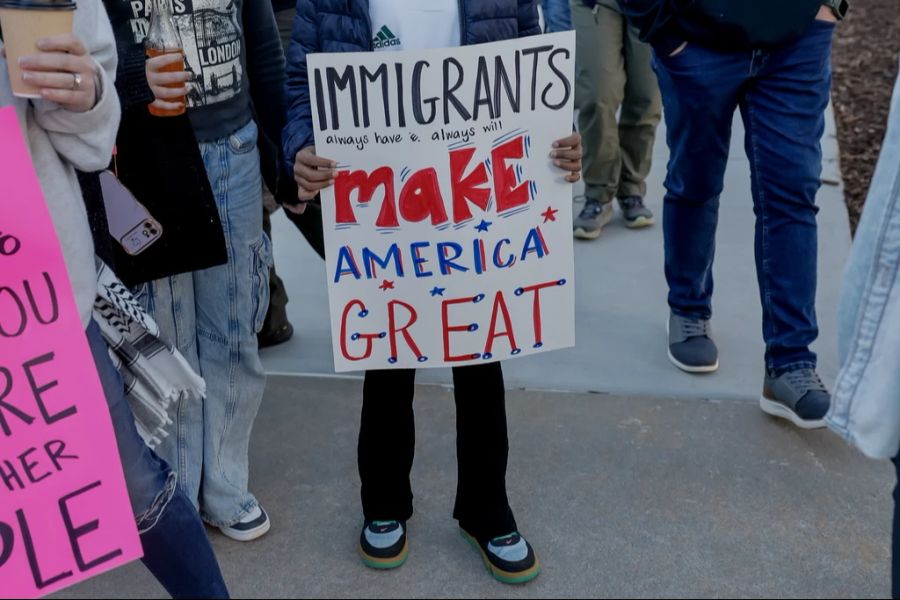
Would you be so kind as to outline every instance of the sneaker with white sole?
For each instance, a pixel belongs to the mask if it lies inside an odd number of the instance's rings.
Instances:
[[[254,540],[259,538],[266,534],[271,528],[271,522],[267,513],[258,505],[240,521],[234,525],[219,527],[220,531],[226,536],[236,541],[246,542]]]
[[[385,570],[395,569],[403,565],[408,557],[408,542],[405,523],[394,520],[389,521],[366,521],[360,535],[359,550],[362,561],[367,566],[374,569]]]
[[[462,536],[479,552],[488,571],[498,581],[508,584],[523,584],[535,579],[541,573],[541,565],[531,545],[517,532],[487,540],[480,541],[463,529],[460,529]]]
[[[587,198],[580,214],[575,218],[573,226],[574,237],[579,239],[588,240],[593,240],[598,238],[601,234],[603,228],[612,220],[614,213],[613,206],[611,202],[603,204],[598,200]]]
[[[653,213],[644,205],[643,198],[639,196],[626,196],[618,199],[623,218],[628,229],[638,229],[652,226],[655,222]]]
[[[713,340],[710,321],[702,319],[693,319],[680,316],[672,312],[670,316],[668,326],[668,355],[671,362],[682,371],[694,374],[699,374],[715,372],[719,366],[717,346]]]
[[[826,426],[825,417],[830,407],[830,395],[815,370],[810,368],[803,368],[785,372],[780,374],[766,373],[763,395],[760,400],[760,408],[767,414],[787,420],[801,429],[820,429]]]

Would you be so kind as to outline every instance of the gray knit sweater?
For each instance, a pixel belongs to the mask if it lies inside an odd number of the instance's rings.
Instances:
[[[107,167],[111,159],[120,117],[119,102],[113,83],[117,59],[116,47],[109,21],[100,0],[79,0],[74,22],[74,32],[84,43],[100,67],[102,92],[97,105],[88,113],[76,113],[65,110],[58,105],[40,100],[27,100],[14,97],[10,90],[6,60],[0,57],[0,106],[15,106],[62,248],[80,316],[84,325],[88,324],[97,289],[93,242],[75,170],[96,171]],[[0,198],[0,202],[12,202],[10,198]]]

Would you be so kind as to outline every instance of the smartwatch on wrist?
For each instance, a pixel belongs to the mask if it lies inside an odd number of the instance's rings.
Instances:
[[[834,14],[838,21],[843,21],[849,11],[850,5],[848,0],[822,0],[822,5],[828,7]]]

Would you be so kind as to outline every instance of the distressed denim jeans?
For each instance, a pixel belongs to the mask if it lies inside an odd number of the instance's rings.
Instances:
[[[147,446],[137,432],[133,414],[125,396],[125,386],[109,355],[109,348],[96,324],[91,323],[87,331],[87,337],[108,404],[129,496],[135,516],[144,554],[142,561],[173,598],[228,598],[228,591],[200,518],[183,492],[176,488],[176,476],[169,466]]]
[[[832,429],[856,445],[868,456],[884,459],[895,457],[900,447],[900,79],[895,88],[887,132],[851,252],[843,284],[839,313],[839,352],[842,368],[835,386],[833,402],[827,421]]]
[[[174,494],[176,477],[169,466],[148,447],[138,433],[134,421],[134,417],[124,393],[124,384],[108,353],[108,347],[98,326],[92,322],[87,330],[87,337],[109,407],[129,496],[140,533],[150,529],[157,521]]]
[[[751,170],[751,186],[755,216],[755,255],[763,318],[763,336],[766,343],[766,367],[775,372],[816,365],[816,357],[809,347],[818,335],[815,305],[817,278],[817,217],[816,195],[820,185],[822,155],[821,144],[831,84],[830,59],[834,24],[817,20],[802,37],[777,49],[740,52],[722,52],[692,44],[675,57],[655,55],[654,62],[663,99],[670,153],[664,207],[665,271],[669,289],[669,305],[675,313],[688,318],[710,319],[712,311],[713,267],[719,200],[723,188],[735,110],[740,109],[746,131],[745,147]]]
[[[205,521],[216,527],[236,524],[259,504],[248,488],[250,435],[264,392],[266,378],[258,354],[257,335],[263,324],[269,301],[269,268],[272,262],[270,243],[262,228],[262,187],[257,146],[258,127],[253,121],[236,132],[214,142],[199,145],[224,229],[228,255],[227,265],[164,279],[147,286],[139,297],[159,324],[164,338],[174,343],[207,382],[207,396],[203,402],[185,401],[178,407],[174,435],[167,438],[157,451],[177,468],[180,486],[197,505]]]

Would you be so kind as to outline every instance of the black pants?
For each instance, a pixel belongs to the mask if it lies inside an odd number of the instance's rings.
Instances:
[[[479,540],[486,540],[516,531],[516,523],[508,502],[506,487],[508,448],[504,382],[500,363],[453,368],[454,390],[457,412],[457,439],[458,483],[454,515],[462,528]],[[367,371],[365,378],[361,426],[358,449],[358,462],[361,481],[363,510],[366,520],[407,520],[413,515],[413,495],[410,482],[415,446],[415,427],[413,407],[416,370]]]

